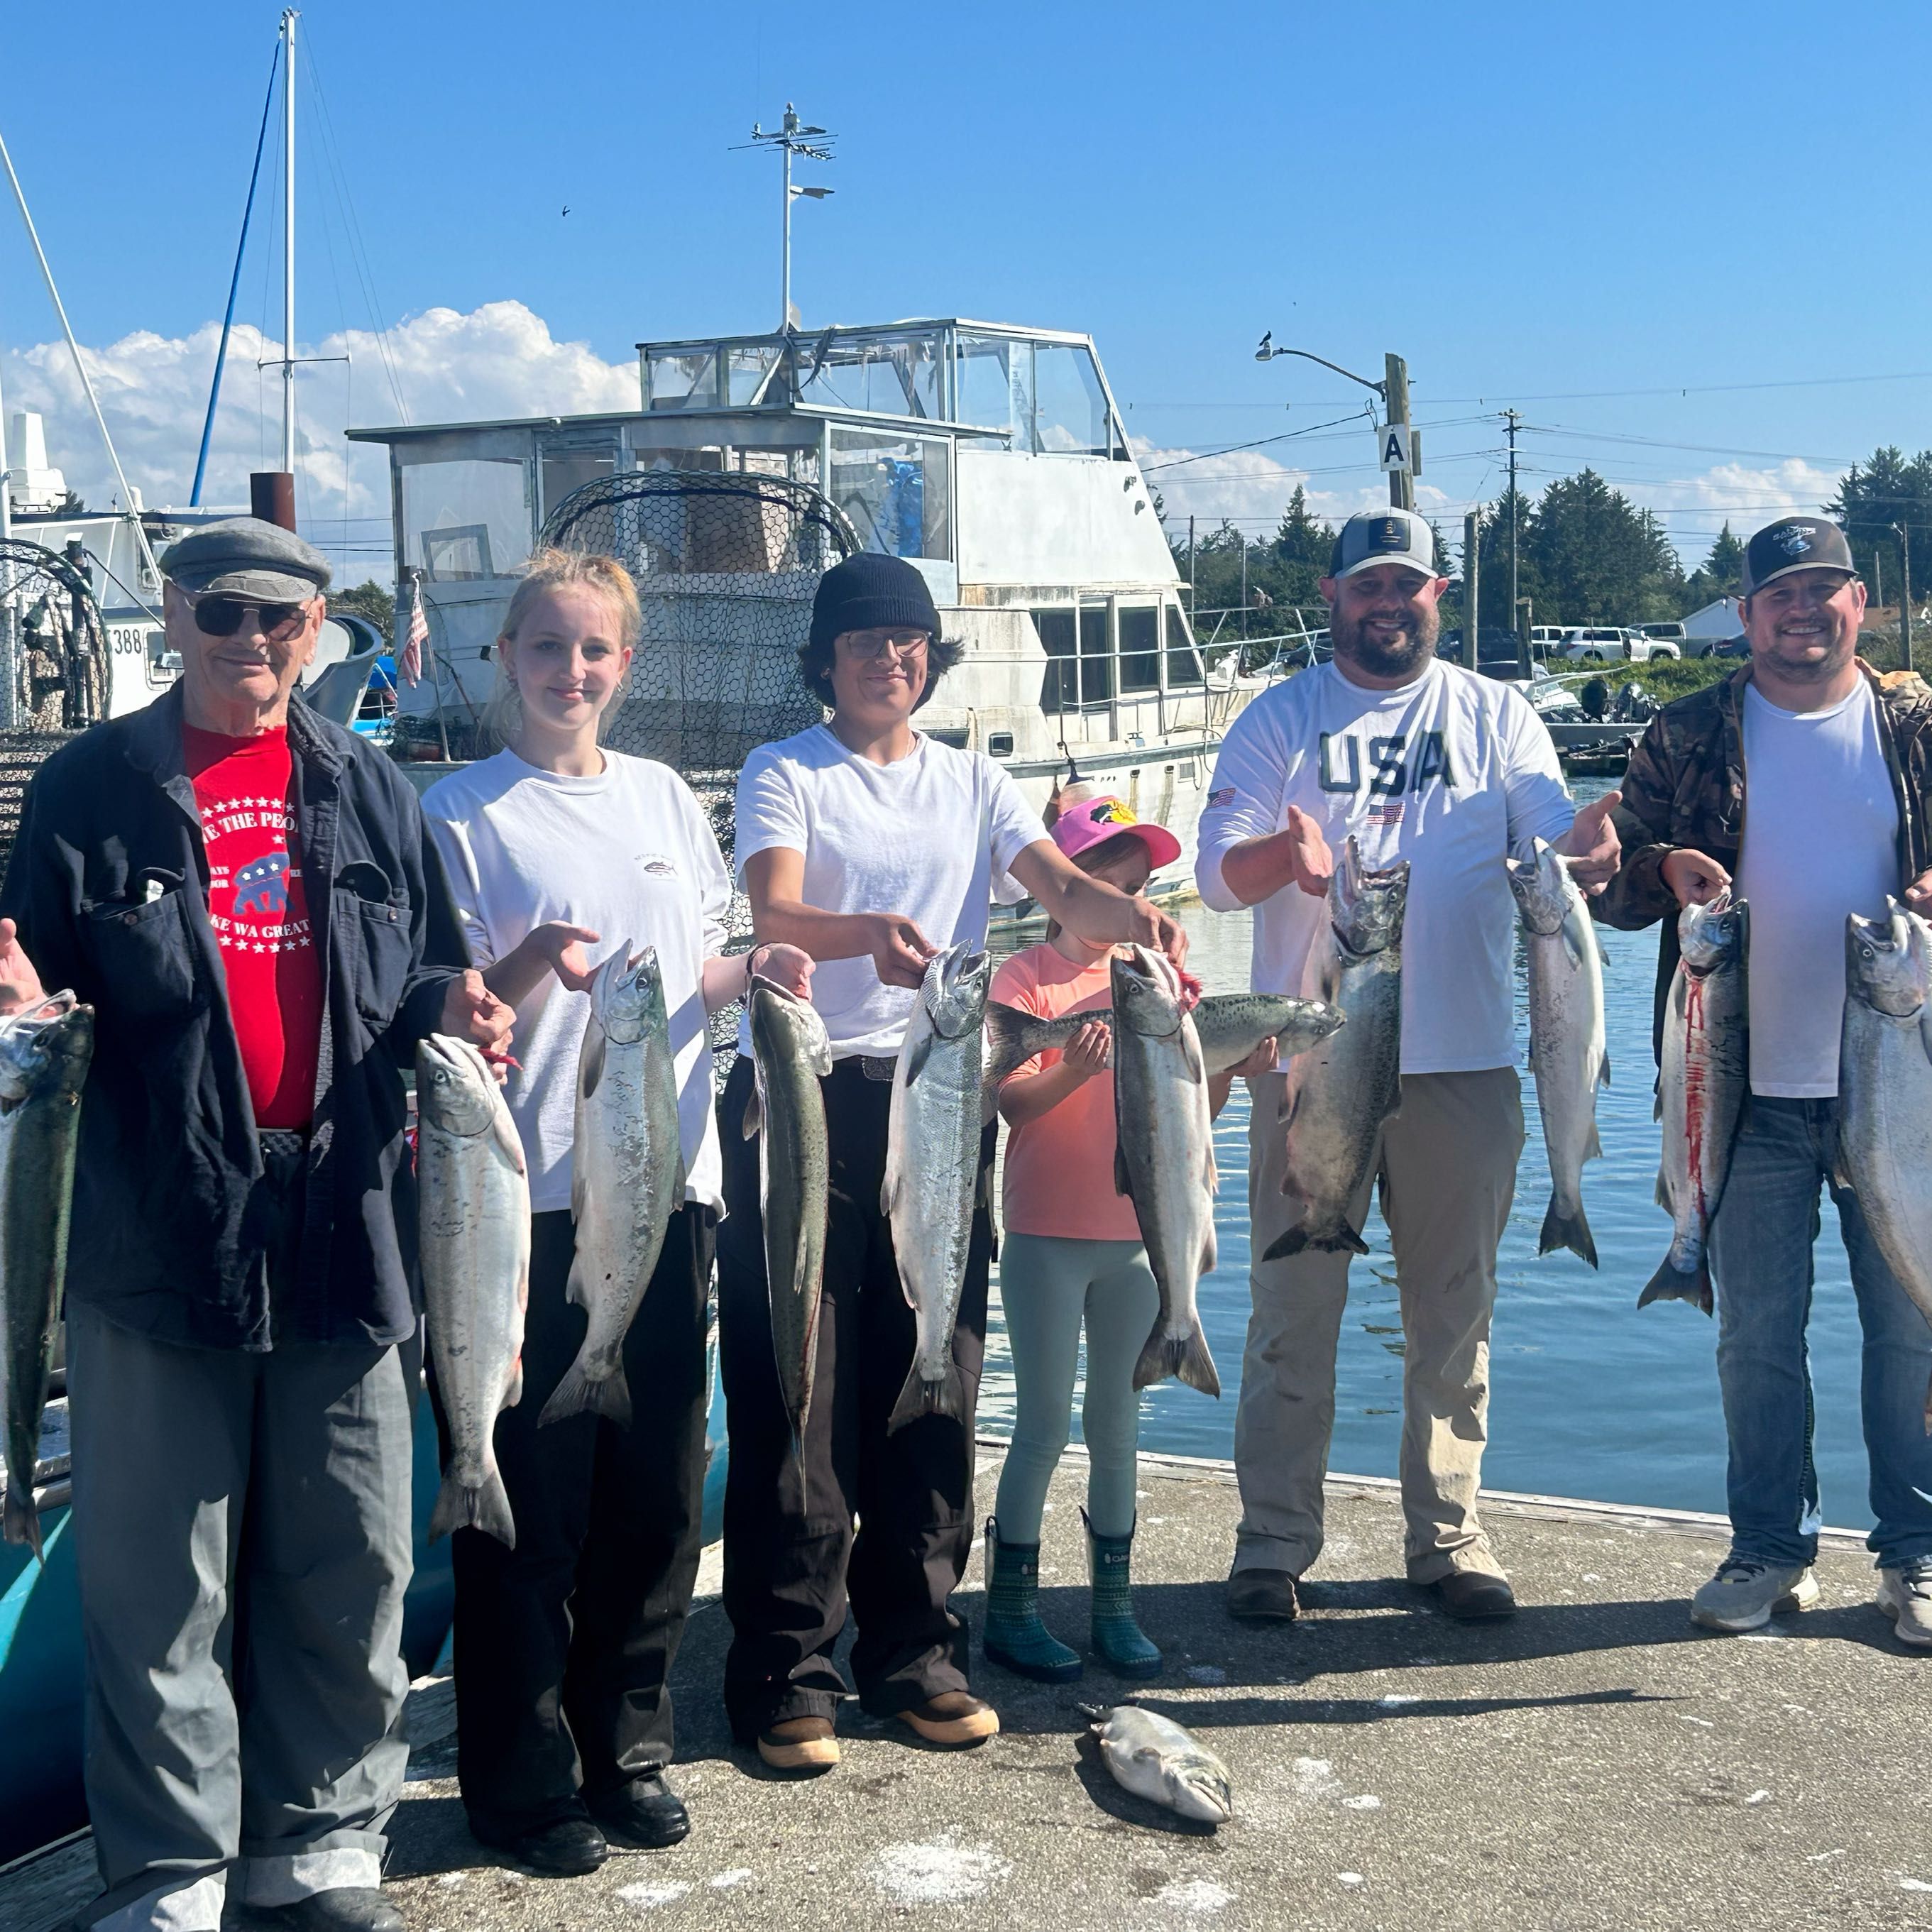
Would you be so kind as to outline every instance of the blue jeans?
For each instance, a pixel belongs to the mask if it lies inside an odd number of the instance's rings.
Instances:
[[[1837,1102],[1754,1096],[1735,1145],[1728,1181],[1711,1234],[1711,1256],[1719,1324],[1717,1359],[1729,1442],[1727,1486],[1733,1553],[1789,1566],[1812,1562],[1822,1518],[1812,1450],[1813,1399],[1805,1334],[1814,1286],[1813,1248],[1820,1228],[1819,1187],[1828,1184],[1838,1214],[1863,1332],[1862,1408],[1875,1526],[1868,1541],[1884,1568],[1932,1553],[1932,1444],[1922,1420],[1929,1374],[1932,1376],[1932,1329],[1898,1282],[1874,1241],[1856,1197],[1834,1179]]]

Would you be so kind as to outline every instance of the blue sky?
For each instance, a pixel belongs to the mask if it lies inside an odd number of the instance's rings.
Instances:
[[[1448,517],[1498,487],[1497,408],[1522,408],[1533,484],[1588,461],[1659,510],[1694,562],[1725,513],[1747,524],[1815,494],[1880,441],[1932,445],[1925,154],[1907,88],[1932,68],[1932,9],[1916,6],[1648,5],[1072,7],[640,6],[315,0],[301,22],[334,134],[302,82],[300,344],[371,326],[330,158],[360,230],[382,323],[514,302],[540,320],[545,340],[452,325],[395,358],[417,417],[576,406],[610,393],[639,338],[769,327],[777,310],[776,163],[730,149],[790,99],[840,136],[830,202],[800,206],[794,294],[808,323],[956,312],[1090,330],[1150,464],[1326,422],[1356,406],[1359,392],[1307,364],[1252,361],[1261,331],[1373,375],[1386,349],[1406,353],[1426,446],[1425,502]],[[110,415],[158,477],[191,467],[210,350],[194,337],[220,314],[278,14],[274,5],[208,0],[190,9],[107,8],[90,36],[10,34],[0,118],[83,343],[122,350]],[[1379,490],[1366,430],[1160,472],[1171,510],[1271,519],[1295,473],[1336,509]],[[20,360],[57,333],[12,209],[0,209],[0,366],[13,406],[56,381],[48,358]],[[369,344],[350,376],[323,364],[302,376],[316,505],[326,505],[344,420],[393,420],[396,408]],[[231,496],[256,440],[256,373],[232,362],[219,473]],[[238,314],[278,331],[280,275],[260,221]],[[67,466],[93,475],[78,425],[52,409]]]

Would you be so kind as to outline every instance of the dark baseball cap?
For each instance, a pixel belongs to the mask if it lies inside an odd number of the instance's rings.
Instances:
[[[184,591],[218,593],[274,602],[305,602],[328,589],[332,572],[322,554],[293,532],[262,519],[235,518],[206,525],[178,539],[160,559],[164,574]]]
[[[1805,568],[1840,570],[1848,576],[1857,574],[1848,543],[1842,529],[1828,520],[1816,516],[1795,515],[1778,519],[1753,536],[1748,544],[1742,575],[1742,594],[1747,598],[1775,578]]]
[[[1398,508],[1356,514],[1346,522],[1336,537],[1328,575],[1336,580],[1383,563],[1393,563],[1416,569],[1428,578],[1436,577],[1435,533],[1428,522],[1417,513]]]

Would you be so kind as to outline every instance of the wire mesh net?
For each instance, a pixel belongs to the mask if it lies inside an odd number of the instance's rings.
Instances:
[[[104,714],[108,659],[105,628],[86,576],[63,555],[28,540],[11,538],[0,542],[0,728],[35,732],[80,730]]]
[[[824,708],[800,678],[796,654],[807,640],[813,597],[823,571],[860,548],[850,521],[812,485],[767,474],[662,470],[598,479],[572,493],[545,522],[542,541],[554,547],[610,555],[624,563],[638,586],[644,624],[626,698],[605,728],[607,744],[671,766],[709,802],[722,791],[728,805],[737,772],[753,748],[819,722]]]

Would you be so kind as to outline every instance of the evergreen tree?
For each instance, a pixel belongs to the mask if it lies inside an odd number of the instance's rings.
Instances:
[[[1739,594],[1745,545],[1734,533],[1726,520],[1721,529],[1706,561],[1684,581],[1682,598],[1682,613],[1687,616],[1725,596]]]

